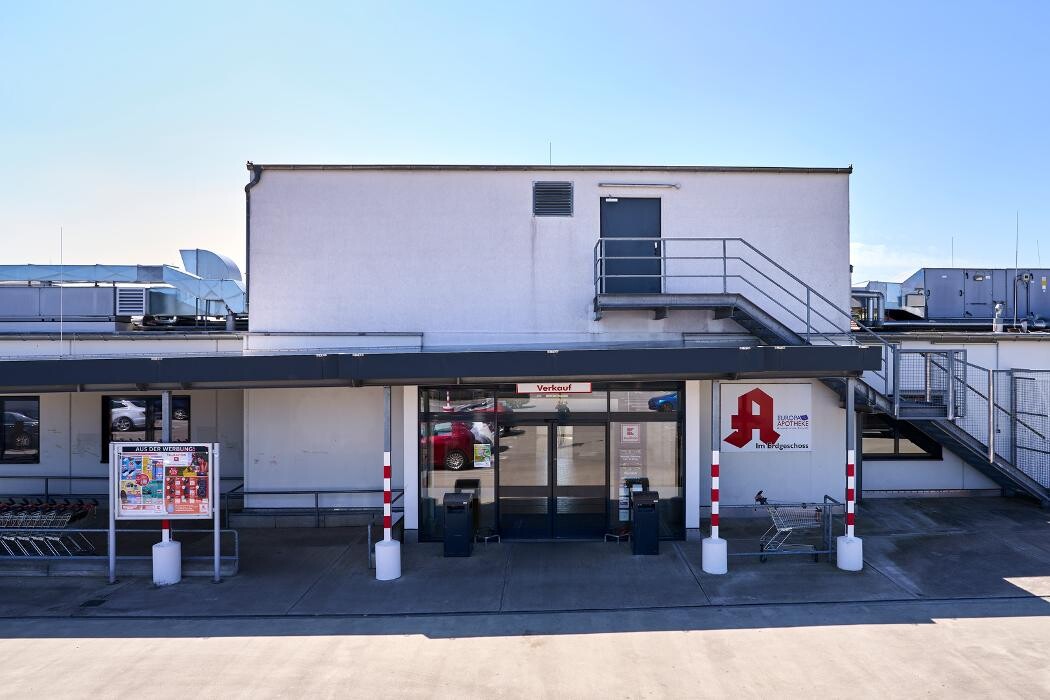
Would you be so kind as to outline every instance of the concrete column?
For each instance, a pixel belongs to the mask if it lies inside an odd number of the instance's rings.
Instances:
[[[701,382],[697,380],[690,380],[685,383],[684,411],[685,421],[684,427],[685,435],[685,525],[687,529],[698,529],[700,525],[700,509],[702,501],[702,463],[707,461],[702,459],[701,426],[703,420],[701,406]]]
[[[419,438],[418,415],[418,386],[403,386],[402,416],[403,428],[402,434],[403,444],[403,475],[404,495],[402,500],[404,507],[405,531],[418,531],[419,477]]]
[[[162,392],[161,399],[162,424],[161,439],[161,443],[168,443],[172,442],[172,400],[171,391],[166,390]]]

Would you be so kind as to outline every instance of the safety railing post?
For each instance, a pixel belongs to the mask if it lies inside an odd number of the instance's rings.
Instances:
[[[901,361],[899,348],[892,348],[891,351],[893,355],[893,376],[892,381],[894,417],[899,419],[900,415],[900,363]]]
[[[727,293],[727,241],[722,238],[722,256],[723,268],[722,272],[723,282],[723,293]]]
[[[955,395],[955,353],[949,350],[947,354],[948,360],[947,394],[948,406],[947,416],[948,420],[954,420],[956,416]]]
[[[924,352],[924,373],[925,395],[925,400],[927,404],[932,403],[932,378],[931,374],[932,364],[931,352]]]
[[[812,307],[811,302],[811,290],[807,285],[806,290],[806,338],[807,344],[811,342],[811,311]]]
[[[994,370],[987,369],[988,383],[988,461],[994,464],[995,450],[995,421],[994,382]]]

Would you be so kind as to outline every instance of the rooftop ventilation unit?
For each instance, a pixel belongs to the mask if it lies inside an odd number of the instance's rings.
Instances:
[[[144,316],[147,312],[147,307],[146,303],[147,295],[147,289],[144,287],[118,287],[116,290],[116,315],[121,316]]]

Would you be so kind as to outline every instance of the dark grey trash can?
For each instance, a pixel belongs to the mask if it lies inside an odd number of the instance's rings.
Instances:
[[[633,500],[632,553],[636,555],[659,555],[659,493],[650,491],[635,494]]]
[[[444,514],[444,557],[467,557],[471,556],[474,539],[474,517],[473,512],[475,505],[472,493],[446,493],[443,500]]]

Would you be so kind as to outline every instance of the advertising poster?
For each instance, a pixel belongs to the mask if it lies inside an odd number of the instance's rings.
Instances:
[[[722,383],[721,388],[721,449],[724,453],[743,452],[770,453],[812,451],[812,386],[808,383],[735,384]]]
[[[485,443],[474,443],[474,468],[478,469],[485,468],[492,468],[492,445]]]
[[[620,486],[618,504],[618,517],[621,522],[627,522],[630,518],[630,496],[628,491],[627,480],[643,477],[646,471],[645,458],[644,432],[640,423],[621,423],[618,443],[616,447],[616,460]]]
[[[210,444],[128,444],[115,446],[115,480],[117,511],[117,519],[156,519],[211,518],[213,505],[211,477],[212,457]]]

